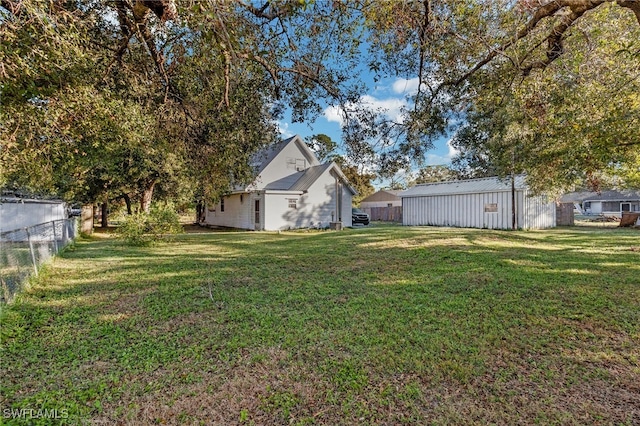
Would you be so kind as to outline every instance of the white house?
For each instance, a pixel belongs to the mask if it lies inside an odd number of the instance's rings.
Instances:
[[[333,162],[321,164],[317,158],[300,137],[296,135],[273,145],[253,157],[257,175],[253,183],[244,188],[238,188],[214,205],[207,206],[203,224],[254,230],[281,230],[311,227],[329,227],[332,223],[341,226],[351,226],[352,197],[357,193],[349,183],[338,165]]]
[[[511,179],[501,180],[495,177],[469,180],[424,184],[418,185],[400,193],[403,206],[403,225],[425,225],[501,229],[511,229],[513,221],[512,196],[515,200],[515,227],[521,229],[542,229],[556,226],[556,203],[544,196],[531,196],[523,175],[517,175],[513,183],[513,192]]]
[[[379,190],[373,194],[361,200],[360,204],[360,208],[364,209],[368,208],[389,207],[402,207],[402,201],[398,194],[402,191],[398,190]]]
[[[402,201],[398,194],[402,191],[396,190],[380,190],[360,201],[360,207],[363,211],[369,214],[371,220],[393,221],[400,222],[402,221]]]
[[[582,213],[587,214],[613,216],[621,217],[623,212],[640,212],[640,191],[628,190],[623,190],[619,191],[613,190],[606,190],[599,192],[577,192],[565,194],[561,197],[561,201],[574,203],[576,207],[581,208]]]

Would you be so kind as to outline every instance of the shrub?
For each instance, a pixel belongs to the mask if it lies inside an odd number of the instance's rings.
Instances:
[[[149,225],[149,218],[147,214],[143,213],[137,213],[126,216],[118,228],[118,233],[128,244],[135,245],[149,245],[152,241]]]
[[[126,216],[118,230],[119,235],[129,244],[134,245],[148,245],[154,242],[162,240],[168,240],[174,235],[182,232],[182,228],[179,221],[179,217],[171,204],[162,204],[153,206],[149,213],[138,213]]]

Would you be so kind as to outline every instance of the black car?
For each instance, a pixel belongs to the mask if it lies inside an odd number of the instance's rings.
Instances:
[[[353,207],[352,212],[352,224],[358,224],[369,225],[370,221],[370,219],[369,214],[366,213],[359,209]]]

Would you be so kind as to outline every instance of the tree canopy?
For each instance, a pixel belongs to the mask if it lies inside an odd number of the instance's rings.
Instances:
[[[137,198],[145,210],[153,194],[189,194],[215,198],[234,184],[251,179],[250,154],[277,138],[275,121],[289,107],[294,121],[313,120],[326,105],[340,105],[344,119],[342,149],[360,173],[365,165],[375,165],[375,172],[388,176],[400,169],[419,165],[437,138],[453,133],[452,143],[461,152],[457,170],[468,175],[527,172],[536,188],[566,187],[581,179],[594,179],[603,171],[637,180],[640,108],[640,2],[628,0],[430,0],[398,2],[394,0],[221,2],[188,0],[56,1],[32,0],[0,0],[0,161],[0,184],[49,189],[75,200],[92,201],[123,196]],[[397,121],[361,103],[366,89],[356,73],[364,65],[379,79],[389,77],[417,79],[417,89],[412,94]]]
[[[331,4],[290,2],[268,3],[259,8],[243,2],[155,1],[73,1],[3,0],[0,8],[2,103],[0,134],[2,138],[2,184],[46,188],[76,200],[88,201],[124,195],[139,197],[145,210],[155,188],[168,192],[187,189],[189,180],[200,194],[212,197],[225,192],[232,184],[251,180],[253,170],[249,167],[250,154],[277,138],[274,121],[288,105],[297,121],[319,113],[321,99],[345,99],[349,96],[348,71],[356,59],[357,38],[348,14],[339,14]]]
[[[401,119],[378,127],[378,139],[387,149],[381,160],[392,168],[420,159],[435,137],[454,133],[453,144],[461,153],[456,165],[467,175],[498,174],[526,171],[536,189],[566,187],[605,168],[623,172],[636,171],[640,106],[638,102],[640,66],[640,2],[626,1],[557,0],[427,1],[416,2],[378,2],[366,11],[371,29],[371,68],[381,73],[418,78],[418,87]]]

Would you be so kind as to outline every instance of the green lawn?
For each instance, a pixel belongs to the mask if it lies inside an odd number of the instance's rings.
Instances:
[[[184,234],[174,242],[148,247],[127,247],[114,238],[83,240],[57,258],[21,297],[2,311],[2,384],[0,406],[5,423],[19,422],[6,414],[8,409],[57,410],[58,422],[116,424],[480,424],[640,424],[640,231],[611,228],[572,228],[524,232],[389,226],[375,226],[338,232],[243,232]]]

